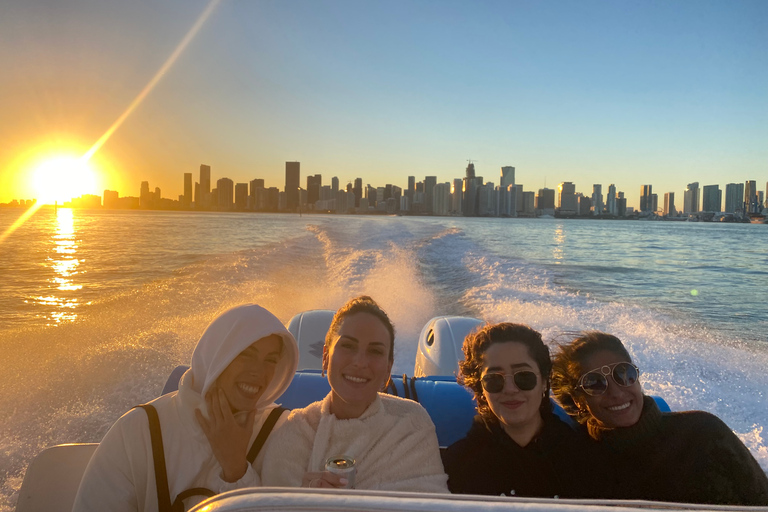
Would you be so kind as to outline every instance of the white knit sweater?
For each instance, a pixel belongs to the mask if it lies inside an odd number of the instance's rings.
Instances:
[[[300,487],[305,472],[323,471],[326,460],[330,457],[344,455],[354,458],[356,462],[355,488],[363,489],[447,493],[447,478],[443,469],[434,425],[425,409],[416,402],[380,393],[360,418],[340,420],[330,413],[330,394],[305,408],[292,411],[285,424],[268,439],[262,472],[262,484],[266,486]]]

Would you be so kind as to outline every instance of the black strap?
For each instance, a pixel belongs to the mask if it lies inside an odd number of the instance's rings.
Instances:
[[[247,459],[250,464],[252,464],[258,455],[264,444],[267,438],[273,429],[278,419],[287,409],[281,407],[277,407],[271,411],[261,428],[259,433],[256,438],[247,455]]]
[[[403,387],[404,391],[404,398],[408,399],[412,398],[410,396],[408,384],[408,378],[405,372],[402,376]]]
[[[411,377],[409,383],[410,381],[410,388],[411,392],[412,400],[418,403],[419,402],[417,393],[416,388],[415,381],[418,379],[415,377]]]
[[[192,488],[184,491],[177,496],[172,505],[171,510],[173,512],[184,512],[184,507],[183,500],[193,496],[200,496],[211,497],[216,495],[216,493],[206,488],[199,487],[197,488]]]
[[[146,412],[148,417],[154,464],[155,476],[158,500],[158,508],[159,512],[173,512],[173,507],[171,503],[167,474],[162,435],[159,419],[156,409],[150,404],[143,404],[136,407],[142,407]]]

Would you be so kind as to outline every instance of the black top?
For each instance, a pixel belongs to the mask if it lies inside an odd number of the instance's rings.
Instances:
[[[550,412],[543,416],[543,426],[541,431],[528,445],[521,447],[508,436],[497,421],[486,422],[480,415],[476,416],[467,436],[453,444],[443,453],[443,464],[449,477],[448,486],[452,493],[536,497],[559,497],[563,498],[586,497],[575,467],[583,461],[585,445],[590,442],[586,436],[577,432]]]
[[[698,503],[746,505],[768,505],[768,478],[749,451],[727,425],[714,415],[700,411],[661,413],[652,398],[645,396],[642,414],[637,424],[627,428],[604,429],[593,423],[588,424],[590,436],[599,441],[595,449],[598,460],[589,465],[594,475],[605,483],[595,497]]]

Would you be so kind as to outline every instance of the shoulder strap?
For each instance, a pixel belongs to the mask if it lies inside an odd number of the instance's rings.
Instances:
[[[278,407],[272,410],[265,421],[247,455],[247,459],[250,464],[252,464],[258,455],[268,437],[275,425],[278,419],[287,409],[280,407]]]
[[[177,496],[173,503],[171,511],[174,512],[184,512],[184,507],[183,500],[193,496],[200,496],[211,497],[217,494],[206,488],[200,487],[198,488],[192,488],[184,491]]]
[[[148,417],[154,463],[155,476],[157,492],[159,512],[172,512],[172,507],[168,482],[161,428],[158,415],[156,409],[150,404],[143,404],[136,407],[142,407],[146,412]]]

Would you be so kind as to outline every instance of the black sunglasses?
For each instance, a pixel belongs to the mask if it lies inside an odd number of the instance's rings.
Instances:
[[[538,379],[537,375],[533,371],[523,370],[510,375],[499,373],[488,373],[481,378],[482,388],[489,393],[499,393],[504,389],[505,383],[507,378],[511,377],[516,387],[522,391],[529,391],[536,387]]]
[[[583,374],[579,381],[579,386],[583,389],[585,393],[591,396],[603,395],[608,389],[608,378],[609,374],[613,380],[618,386],[627,387],[631,386],[637,382],[640,374],[639,368],[632,363],[624,362],[621,362],[610,365],[606,365]]]

